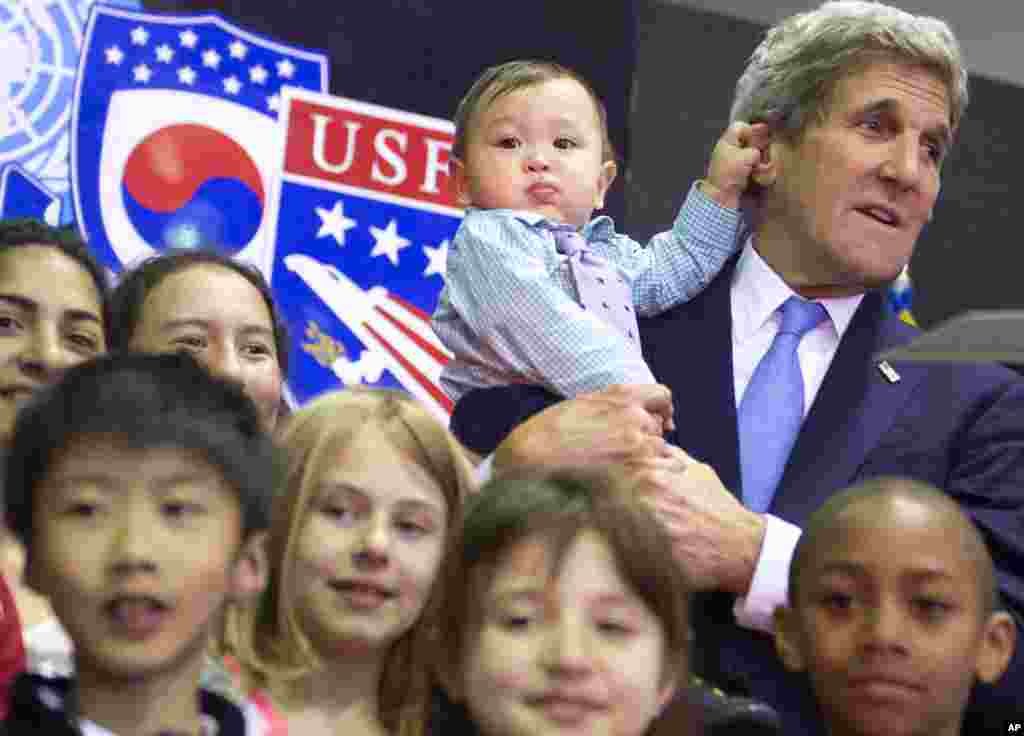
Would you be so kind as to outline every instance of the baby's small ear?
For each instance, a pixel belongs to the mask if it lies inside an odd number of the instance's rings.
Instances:
[[[1017,645],[1018,627],[1015,618],[1007,611],[997,611],[990,616],[986,624],[978,654],[975,670],[978,679],[986,683],[993,683],[1000,678],[1007,668]]]
[[[780,606],[775,609],[773,617],[775,645],[778,655],[787,669],[794,671],[803,671],[806,666],[798,631],[798,616],[789,606]]]
[[[468,207],[472,204],[472,200],[469,191],[468,173],[466,172],[465,165],[460,158],[450,157],[450,170],[451,168],[450,182],[457,204],[463,208]]]

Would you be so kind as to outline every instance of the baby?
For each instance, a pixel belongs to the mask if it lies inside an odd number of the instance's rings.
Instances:
[[[616,232],[610,217],[590,218],[601,206],[617,171],[602,103],[588,83],[568,68],[546,61],[514,61],[487,69],[475,82],[457,109],[452,178],[461,204],[469,209],[448,253],[446,284],[434,315],[434,329],[455,357],[442,372],[441,383],[454,400],[472,389],[519,383],[536,384],[565,398],[623,383],[655,383],[641,355],[634,310],[642,315],[655,315],[695,296],[741,246],[739,200],[766,144],[767,126],[736,123],[727,130],[714,149],[707,178],[693,188],[670,231],[654,236],[646,247]]]

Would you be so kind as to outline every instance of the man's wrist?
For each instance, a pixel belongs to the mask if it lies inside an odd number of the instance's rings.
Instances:
[[[741,522],[741,529],[736,547],[735,564],[723,586],[727,590],[741,596],[745,596],[749,593],[757,567],[766,533],[766,521],[763,515],[747,511]]]

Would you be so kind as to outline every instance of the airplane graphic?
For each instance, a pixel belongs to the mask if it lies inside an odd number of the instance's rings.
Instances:
[[[283,259],[286,268],[296,274],[361,342],[366,349],[357,361],[350,361],[344,356],[338,356],[330,367],[344,384],[383,367],[387,368],[408,391],[422,402],[447,425],[454,405],[440,386],[440,373],[452,356],[433,332],[428,314],[379,285],[365,291],[335,267],[303,254],[290,254]]]

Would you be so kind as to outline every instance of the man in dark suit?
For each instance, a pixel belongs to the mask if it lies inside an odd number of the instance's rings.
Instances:
[[[905,267],[938,196],[941,166],[967,105],[967,77],[954,36],[945,23],[874,3],[837,2],[785,20],[770,30],[737,85],[732,119],[770,122],[775,135],[753,177],[757,186],[751,214],[752,237],[736,260],[697,298],[640,325],[645,355],[654,375],[672,392],[677,430],[669,439],[684,450],[651,455],[630,463],[635,480],[674,537],[676,557],[707,594],[695,606],[697,669],[713,679],[739,680],[782,712],[788,733],[822,733],[803,681],[785,674],[767,635],[772,611],[786,595],[786,572],[803,520],[834,492],[868,476],[899,475],[919,478],[946,490],[976,520],[993,554],[1004,599],[1018,615],[1024,610],[1024,387],[1015,374],[998,366],[913,365],[878,362],[876,352],[908,341],[916,332],[889,314],[880,291]],[[555,400],[538,388],[511,387],[470,394],[457,408],[452,427],[472,445],[486,451],[502,420],[518,421]],[[1009,671],[993,690],[977,691],[969,718],[1024,717],[1024,655],[1019,648]],[[553,421],[540,414],[506,441],[521,446],[528,440],[538,458],[552,458],[563,446],[552,427],[572,425],[573,402],[567,402]],[[895,663],[914,654],[898,643],[877,655]],[[703,216],[728,218],[708,202]]]

